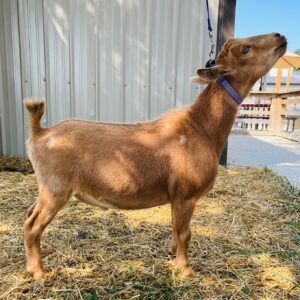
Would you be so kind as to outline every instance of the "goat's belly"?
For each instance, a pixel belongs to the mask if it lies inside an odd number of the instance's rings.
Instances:
[[[73,195],[79,200],[86,203],[91,205],[96,206],[104,210],[106,210],[112,208],[118,208],[111,204],[110,202],[103,198],[95,198],[88,195],[77,194]]]
[[[140,199],[135,197],[125,198],[127,197],[121,197],[118,199],[111,199],[100,197],[93,197],[89,195],[75,194],[74,196],[81,201],[91,205],[96,206],[104,210],[111,209],[111,208],[118,209],[123,209],[127,210],[136,209],[144,209],[167,204],[169,202],[166,197],[164,199],[159,197],[152,197],[151,199],[147,199],[147,196]]]

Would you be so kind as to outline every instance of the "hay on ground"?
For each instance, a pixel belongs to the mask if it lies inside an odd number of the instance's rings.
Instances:
[[[30,161],[27,159],[11,156],[0,156],[0,171],[15,172],[20,172],[26,174],[33,173],[33,169]]]
[[[0,172],[0,297],[4,299],[253,299],[297,299],[300,292],[300,221],[299,217],[300,209],[299,191],[294,190],[288,183],[268,170],[261,170],[250,168],[220,168],[219,176],[214,188],[207,197],[199,200],[192,222],[192,239],[189,252],[191,264],[196,272],[196,278],[189,281],[180,281],[172,270],[170,261],[174,258],[168,254],[168,242],[170,238],[170,209],[169,205],[138,211],[111,211],[105,212],[72,199],[47,228],[42,238],[43,259],[45,267],[52,275],[47,281],[34,282],[25,271],[25,259],[23,241],[23,224],[27,209],[34,201],[37,194],[37,187],[34,175],[16,161],[8,163],[6,158],[0,158],[6,167],[0,167],[4,171]],[[7,172],[7,166],[27,174],[16,172]]]

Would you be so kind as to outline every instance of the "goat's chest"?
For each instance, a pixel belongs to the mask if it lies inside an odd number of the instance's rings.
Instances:
[[[187,141],[181,144],[179,139],[179,143],[170,151],[169,170],[169,179],[168,190],[171,197],[184,197],[188,198],[201,196],[209,191],[213,185],[217,175],[218,165],[218,159],[212,150],[206,145],[200,145],[196,143],[192,144]],[[185,138],[180,138],[182,142]]]

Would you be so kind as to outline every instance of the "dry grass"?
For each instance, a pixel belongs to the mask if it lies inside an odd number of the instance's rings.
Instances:
[[[0,156],[0,171],[19,172],[21,172],[25,174],[33,173],[33,169],[31,164],[29,160],[16,157],[12,157]]]
[[[42,241],[45,266],[52,275],[49,280],[34,282],[24,270],[25,263],[22,227],[27,209],[36,197],[37,189],[34,174],[25,175],[18,172],[0,171],[0,242],[1,246],[0,259],[0,298],[9,299],[201,299],[298,299],[300,291],[300,208],[299,191],[293,190],[290,185],[267,169],[238,168],[220,169],[220,173],[213,191],[205,198],[200,200],[193,218],[192,229],[193,234],[189,253],[192,265],[197,274],[195,280],[182,282],[173,274],[167,249],[167,244],[170,239],[170,206],[137,211],[113,211],[103,212],[96,208],[71,200],[67,206],[47,228]],[[1,162],[11,167],[2,170],[17,170],[28,173],[28,162],[16,161],[16,166],[2,158]]]

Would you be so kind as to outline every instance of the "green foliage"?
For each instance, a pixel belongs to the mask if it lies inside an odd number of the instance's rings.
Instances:
[[[294,51],[294,53],[300,55],[300,49],[298,49]]]
[[[276,176],[276,173],[271,169],[267,166],[264,166],[263,169],[263,171],[266,175],[271,176]]]
[[[295,243],[300,245],[300,235],[298,234],[294,234],[293,236],[292,234],[291,240]]]

